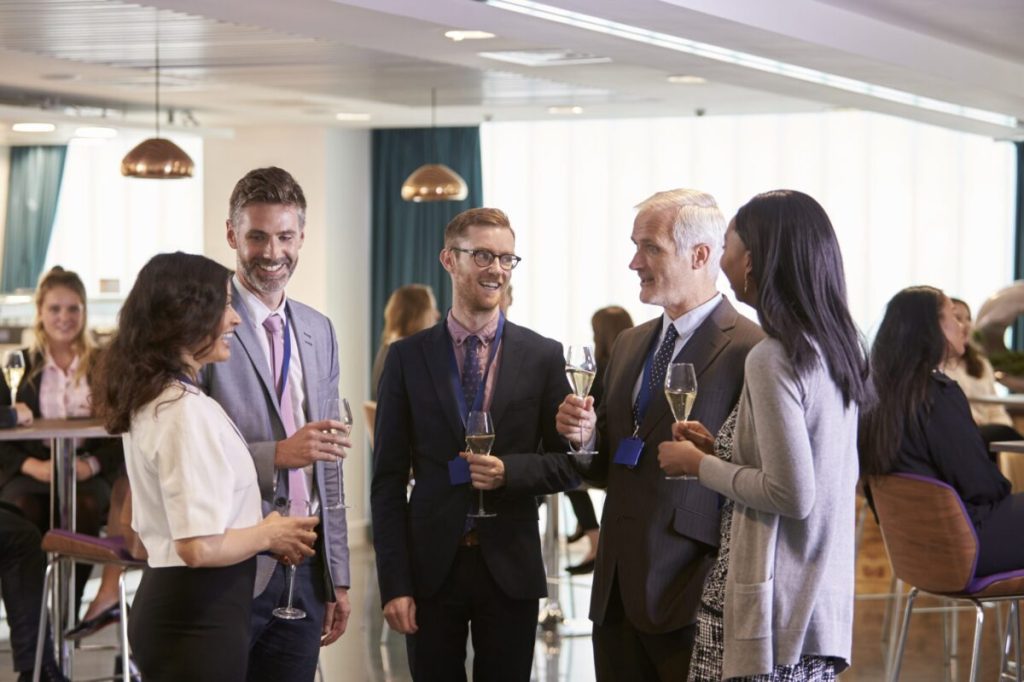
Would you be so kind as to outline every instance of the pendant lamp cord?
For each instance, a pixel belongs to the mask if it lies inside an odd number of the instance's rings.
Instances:
[[[155,120],[156,138],[160,138],[160,81],[159,32],[159,10],[155,10],[155,82]]]
[[[437,152],[436,111],[436,88],[431,88],[431,134],[430,138],[431,142],[431,152],[427,163],[439,163]]]

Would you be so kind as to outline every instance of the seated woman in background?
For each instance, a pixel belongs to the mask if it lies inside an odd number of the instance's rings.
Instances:
[[[397,288],[390,296],[384,310],[384,318],[385,322],[380,345],[373,364],[371,384],[371,398],[376,400],[376,392],[388,350],[393,342],[433,326],[440,318],[433,292],[429,286],[421,284],[411,284]]]
[[[23,350],[26,370],[17,392],[18,401],[28,405],[36,419],[61,419],[92,416],[90,381],[98,354],[87,328],[86,291],[78,275],[57,266],[46,273],[39,282],[35,295],[36,315],[32,346]],[[41,441],[11,441],[0,443],[0,500],[17,507],[44,534],[50,527],[50,481],[52,474],[49,443]],[[123,473],[122,445],[119,439],[88,439],[78,447],[75,470],[77,481],[76,529],[80,532],[98,536],[110,501],[111,486]],[[81,565],[76,572],[76,606],[80,600],[91,569],[90,565]],[[5,382],[0,385],[0,404],[10,405],[10,391]]]
[[[950,357],[943,363],[942,370],[947,376],[955,380],[968,398],[996,396],[994,371],[990,362],[971,342],[972,320],[970,307],[963,300],[951,298],[955,318],[962,325],[964,353]],[[1019,440],[1023,437],[1014,429],[1012,420],[1004,406],[998,404],[969,401],[972,416],[979,429],[986,444],[1002,440]]]
[[[905,289],[889,302],[871,352],[872,374],[878,402],[862,419],[860,438],[861,475],[868,477],[900,472],[925,475],[943,481],[954,488],[962,500],[974,524],[979,539],[979,557],[976,574],[980,576],[1024,568],[1024,544],[1018,540],[1024,524],[1024,494],[1010,495],[1010,485],[993,463],[974,422],[967,399],[958,384],[939,370],[950,357],[963,357],[965,346],[962,326],[956,319],[953,302],[938,289],[923,286]]]
[[[127,468],[132,490],[132,522],[149,554],[148,563],[135,596],[129,627],[130,642],[144,680],[151,682],[188,680],[218,682],[246,679],[251,615],[257,553],[270,551],[293,563],[313,554],[317,517],[282,517],[275,512],[263,519],[255,466],[245,441],[218,403],[195,387],[196,377],[203,364],[229,359],[232,331],[241,321],[231,304],[230,271],[208,258],[179,253],[156,255],[142,269],[119,315],[119,327],[99,370],[96,401],[110,433],[124,434]]]

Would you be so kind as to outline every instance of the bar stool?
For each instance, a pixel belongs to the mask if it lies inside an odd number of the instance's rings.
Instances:
[[[58,529],[47,531],[42,541],[42,549],[51,555],[46,570],[40,620],[35,657],[35,673],[32,682],[38,682],[47,625],[47,606],[53,587],[55,567],[59,562],[75,562],[105,565],[112,564],[128,569],[145,567],[146,563],[133,557],[126,548],[123,537],[102,538]],[[128,615],[124,572],[122,571],[119,581],[119,603],[121,611],[119,630],[121,665],[121,674],[99,679],[130,679],[130,667],[127,616]],[[55,623],[54,628],[61,627],[60,623]],[[60,640],[54,635],[55,642]]]

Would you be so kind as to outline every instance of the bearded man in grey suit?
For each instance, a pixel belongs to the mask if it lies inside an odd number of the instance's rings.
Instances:
[[[237,269],[233,279],[233,306],[243,321],[234,332],[242,352],[233,353],[230,361],[209,366],[202,378],[203,388],[222,406],[244,435],[255,463],[265,514],[273,510],[306,513],[306,500],[320,519],[315,557],[296,568],[293,604],[306,613],[306,618],[283,621],[271,612],[288,601],[288,569],[267,557],[260,557],[253,614],[248,680],[310,682],[315,676],[320,647],[335,642],[345,631],[351,609],[347,593],[350,580],[343,481],[334,463],[350,445],[347,426],[338,420],[338,348],[333,326],[325,316],[285,295],[284,290],[296,266],[303,242],[306,204],[302,189],[287,171],[272,167],[252,170],[236,184],[231,197],[226,239],[237,255]]]
[[[597,456],[582,464],[585,478],[607,488],[591,601],[595,666],[598,680],[682,680],[687,676],[703,582],[712,563],[719,536],[719,496],[693,480],[667,480],[657,464],[658,443],[671,439],[672,417],[662,389],[669,362],[693,363],[699,387],[691,415],[715,434],[736,403],[742,387],[745,356],[764,334],[756,324],[740,316],[716,288],[726,223],[713,197],[700,191],[681,189],[656,194],[639,204],[631,238],[637,249],[629,266],[640,276],[640,301],[664,308],[662,315],[619,335],[605,370],[605,394],[595,415],[592,398],[582,400],[570,394],[561,405],[556,420],[559,433],[572,440],[582,438],[596,441]]]

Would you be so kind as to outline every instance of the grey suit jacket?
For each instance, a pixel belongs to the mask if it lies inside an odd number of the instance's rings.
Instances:
[[[611,462],[621,440],[633,434],[632,390],[662,326],[661,316],[620,334],[607,364],[605,396],[598,408],[598,453],[583,473],[587,479],[608,487],[592,593],[590,617],[598,625],[604,621],[613,584],[617,580],[627,619],[640,631],[654,633],[670,632],[694,623],[704,580],[712,562],[719,535],[719,496],[693,480],[666,480],[657,460],[657,444],[671,439],[672,416],[662,391],[655,391],[638,432],[645,445],[637,466],[633,469]],[[759,326],[739,315],[727,300],[722,301],[683,347],[673,361],[694,363],[698,381],[698,395],[690,418],[701,422],[715,434],[736,403],[743,383],[744,359],[751,348],[764,337]]]
[[[201,387],[223,407],[245,438],[254,460],[265,514],[285,506],[287,498],[287,470],[277,471],[274,467],[275,444],[286,437],[269,365],[257,335],[266,333],[249,315],[239,292],[234,290],[233,306],[243,321],[236,329],[230,360],[207,365],[201,376]],[[327,397],[338,397],[339,366],[336,336],[332,324],[324,315],[289,298],[285,308],[297,340],[297,349],[302,365],[306,415],[309,421],[339,416],[322,414]],[[350,581],[347,521],[344,509],[324,510],[344,496],[343,480],[338,478],[336,466],[332,463],[317,462],[314,468],[314,483],[321,501],[321,522],[318,526],[317,561],[322,568],[324,599],[334,600],[334,587],[349,587]]]

